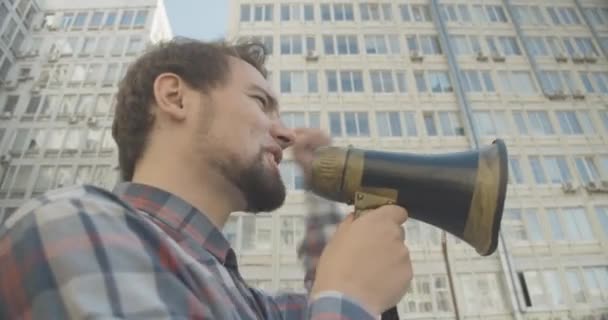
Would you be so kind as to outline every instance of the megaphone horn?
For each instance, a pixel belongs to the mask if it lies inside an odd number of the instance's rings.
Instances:
[[[354,205],[357,213],[387,204],[395,204],[406,208],[410,217],[428,223],[448,232],[474,247],[479,254],[484,256],[492,254],[497,246],[499,229],[505,200],[508,176],[507,151],[505,144],[500,138],[489,145],[478,150],[434,155],[420,155],[408,153],[387,152],[338,147],[323,147],[316,150],[312,166],[311,188],[314,193],[331,200]]]

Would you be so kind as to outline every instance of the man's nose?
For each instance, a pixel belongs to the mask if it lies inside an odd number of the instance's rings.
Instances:
[[[273,125],[271,131],[273,138],[278,142],[282,149],[285,149],[289,147],[294,144],[296,136],[295,131],[290,128],[285,126],[281,120],[276,120]]]

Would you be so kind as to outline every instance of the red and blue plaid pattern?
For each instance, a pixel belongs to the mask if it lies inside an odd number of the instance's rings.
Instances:
[[[357,302],[337,292],[325,292],[310,302],[306,294],[288,294],[270,295],[247,285],[239,273],[235,254],[221,232],[200,212],[178,197],[153,187],[123,182],[112,193],[92,186],[79,186],[50,192],[23,205],[0,227],[0,319],[72,319],[95,318],[186,319],[374,319]],[[317,197],[309,196],[311,213],[307,219],[307,233],[297,252],[307,270],[307,288],[313,282],[315,266],[325,243],[341,217],[333,204],[323,204]]]

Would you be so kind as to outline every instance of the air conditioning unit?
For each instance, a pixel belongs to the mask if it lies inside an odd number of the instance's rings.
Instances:
[[[11,119],[13,117],[13,113],[9,111],[4,111],[0,116],[3,119]]]
[[[9,154],[5,154],[0,156],[0,163],[5,164],[7,164],[11,162],[12,160],[12,156]]]
[[[585,61],[585,56],[584,56],[580,54],[576,54],[572,57],[572,61],[575,63],[584,63]]]
[[[411,61],[414,62],[421,62],[424,60],[424,56],[422,56],[418,50],[412,50],[410,56]]]
[[[566,63],[568,61],[568,57],[562,54],[559,54],[555,56],[556,63],[557,62],[562,63]]]
[[[502,55],[498,54],[492,56],[492,60],[495,62],[504,62],[506,61],[506,57]]]
[[[4,88],[6,90],[13,90],[17,88],[18,84],[18,82],[14,80],[7,80],[0,82],[0,88]]]
[[[319,56],[316,50],[308,50],[305,57],[306,61],[318,61],[319,57]]]
[[[575,90],[572,94],[573,99],[580,100],[584,100],[585,98],[584,92],[580,90]]]
[[[595,54],[591,53],[591,54],[585,56],[585,61],[588,63],[596,63],[597,61],[597,56]]]
[[[477,53],[476,60],[482,62],[487,62],[489,60],[488,56],[485,55],[482,51],[478,51]]]
[[[69,120],[67,121],[71,124],[75,124],[78,123],[79,120],[77,116],[70,116]]]
[[[600,185],[594,181],[590,181],[585,185],[585,189],[589,192],[599,192],[600,190]]]
[[[91,117],[87,118],[87,125],[92,126],[96,126],[98,122],[96,118],[94,117]]]
[[[46,26],[49,31],[54,31],[58,29],[55,15],[48,15],[50,16],[46,16],[45,19],[44,25]]]
[[[575,193],[577,189],[572,182],[563,182],[562,185],[562,189],[564,192],[565,193]]]
[[[563,90],[558,90],[556,91],[547,93],[547,97],[551,100],[565,100],[567,97]]]

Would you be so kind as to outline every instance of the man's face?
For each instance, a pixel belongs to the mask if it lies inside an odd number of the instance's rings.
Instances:
[[[207,166],[217,170],[227,180],[238,188],[245,198],[247,205],[245,211],[254,212],[273,211],[282,205],[285,198],[285,187],[280,177],[278,165],[282,158],[282,150],[290,146],[293,142],[295,135],[293,131],[283,126],[280,120],[277,99],[268,82],[254,67],[239,59],[230,58],[231,73],[230,78],[224,87],[212,90],[206,107],[201,109],[201,116],[194,134],[194,147],[195,157],[207,162]]]

